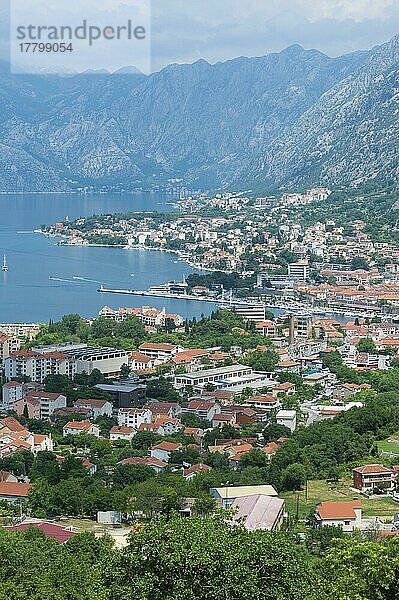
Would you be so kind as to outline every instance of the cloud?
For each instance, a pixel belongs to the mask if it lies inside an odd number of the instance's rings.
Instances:
[[[72,16],[104,24],[112,18],[124,22],[127,18],[138,19],[151,1],[152,15],[151,21],[152,37],[152,69],[157,70],[171,63],[192,62],[203,57],[211,63],[240,56],[257,56],[280,50],[293,43],[298,43],[307,48],[316,48],[332,56],[338,55],[360,49],[366,49],[387,40],[399,31],[399,0],[265,0],[183,0],[106,0],[85,0],[81,6],[68,0],[52,2],[45,0],[10,0],[13,6],[20,5],[25,15],[39,19],[43,16],[66,22]],[[111,70],[134,63],[134,53],[118,46],[103,43],[96,56],[91,55],[91,68],[105,68]],[[0,15],[0,51],[2,56],[7,55],[5,21]],[[85,68],[85,61],[75,54],[74,69]]]

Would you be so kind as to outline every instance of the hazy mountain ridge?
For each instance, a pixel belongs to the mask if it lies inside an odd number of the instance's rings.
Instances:
[[[2,147],[0,162],[0,191],[63,190],[85,184],[99,185],[123,182],[127,185],[150,180],[154,174],[159,178],[180,177],[197,187],[220,186],[255,181],[269,185],[324,183],[347,181],[373,174],[393,174],[396,169],[393,148],[398,138],[394,89],[399,58],[398,39],[368,52],[359,52],[335,58],[294,45],[279,53],[253,58],[240,58],[212,65],[203,60],[190,65],[171,65],[149,76],[125,73],[90,75],[84,74],[71,77],[9,75],[0,67],[0,143]],[[381,132],[389,141],[388,147],[381,138]]]

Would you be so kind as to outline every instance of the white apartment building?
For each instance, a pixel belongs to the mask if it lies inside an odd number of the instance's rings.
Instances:
[[[227,309],[232,310],[244,319],[257,322],[264,321],[266,317],[266,309],[265,305],[261,304],[250,304],[236,305],[232,304],[224,307]]]
[[[114,377],[119,376],[122,365],[128,364],[130,356],[130,352],[125,350],[120,350],[108,347],[97,348],[82,344],[64,343],[66,344],[53,345],[43,348],[38,347],[31,350],[41,354],[50,353],[60,353],[67,356],[68,359],[76,363],[76,373],[81,373],[85,372],[89,374],[95,369],[99,370],[107,377]]]
[[[185,349],[180,346],[164,343],[143,343],[138,347],[139,352],[153,359],[162,362],[160,363],[166,362],[175,356],[179,352],[183,351]]]
[[[136,408],[120,408],[117,415],[118,425],[125,427],[130,427],[138,430],[141,424],[146,423],[151,423],[152,413],[148,408],[143,407],[142,409]]]
[[[12,405],[23,397],[23,384],[15,381],[11,381],[2,385],[2,400],[1,407],[3,411],[8,411],[12,409]]]
[[[75,359],[65,354],[58,352],[41,353],[31,350],[20,350],[13,353],[5,359],[5,377],[9,380],[26,376],[35,382],[42,383],[48,375],[57,374],[61,374],[66,375],[72,378],[77,372]]]
[[[293,432],[296,427],[296,410],[279,410],[276,415],[277,424],[286,426]]]
[[[308,261],[305,260],[291,263],[288,266],[288,276],[294,278],[299,281],[306,281],[309,276],[309,265]]]
[[[3,364],[5,359],[13,352],[19,350],[21,346],[21,342],[16,336],[2,335],[0,333],[0,364]]]
[[[5,323],[0,323],[0,332],[9,336],[26,338],[30,340],[34,339],[40,331],[40,325],[33,323],[13,323],[9,324]]]
[[[174,385],[177,389],[186,386],[192,386],[194,387],[204,385],[207,383],[226,384],[235,382],[241,378],[248,375],[252,375],[253,371],[251,367],[236,364],[236,365],[198,371],[192,373],[188,373],[175,376]]]

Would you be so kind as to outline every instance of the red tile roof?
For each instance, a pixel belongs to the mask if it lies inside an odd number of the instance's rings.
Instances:
[[[160,450],[164,450],[168,452],[171,452],[180,449],[182,445],[180,443],[176,443],[165,441],[163,441],[158,444],[152,447],[151,450],[160,449]]]
[[[356,508],[361,508],[361,504],[360,501],[344,502],[333,502],[323,502],[318,505],[317,508],[318,513],[321,519],[333,520],[336,519],[355,519],[356,517],[354,510]]]
[[[0,482],[0,496],[4,495],[4,496],[27,497],[31,488],[31,484],[25,483],[8,482],[2,481],[4,482]]]
[[[354,468],[353,471],[362,474],[371,474],[388,473],[392,473],[392,469],[391,469],[379,464],[370,464]]]

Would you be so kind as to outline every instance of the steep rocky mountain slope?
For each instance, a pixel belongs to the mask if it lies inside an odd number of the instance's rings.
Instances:
[[[327,183],[385,174],[391,176],[396,172],[394,149],[398,136],[396,116],[398,40],[394,40],[369,52],[359,52],[335,58],[294,45],[279,53],[253,58],[240,58],[212,65],[202,60],[190,65],[171,65],[149,77],[121,72],[117,74],[79,75],[72,77],[9,75],[6,65],[0,65],[0,191],[20,191],[63,190],[89,184],[96,187],[122,183],[127,187],[179,176],[194,187],[224,187],[242,182],[270,187],[287,184]]]

